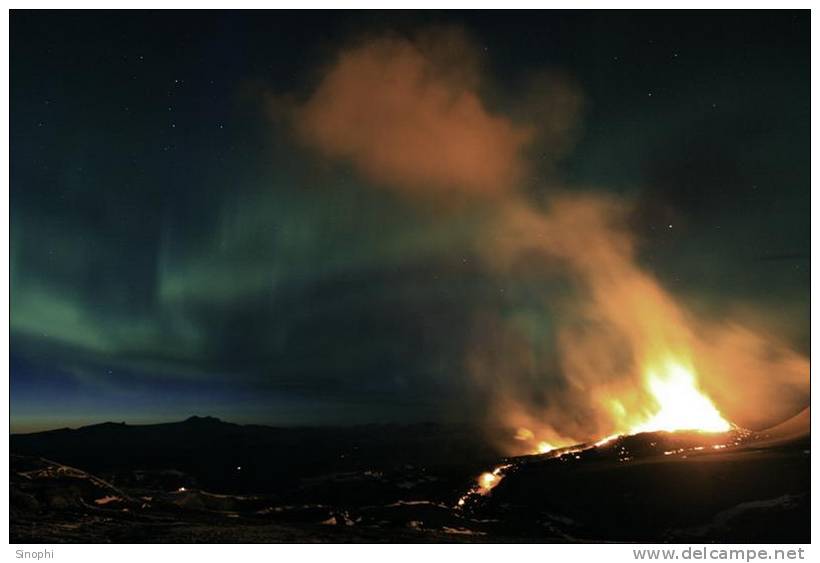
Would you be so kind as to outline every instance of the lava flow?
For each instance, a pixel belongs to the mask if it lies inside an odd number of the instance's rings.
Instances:
[[[475,485],[464,495],[460,498],[457,504],[458,508],[464,506],[468,498],[477,495],[483,496],[487,494],[500,483],[504,476],[504,471],[512,466],[512,464],[504,464],[493,469],[492,471],[483,473],[479,476]]]

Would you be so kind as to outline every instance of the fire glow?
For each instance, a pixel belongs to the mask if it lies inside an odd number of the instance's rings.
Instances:
[[[646,403],[635,412],[630,412],[619,399],[613,398],[608,400],[613,419],[617,421],[618,431],[594,442],[594,446],[602,446],[620,436],[651,432],[697,431],[711,433],[727,432],[734,426],[724,418],[712,401],[699,387],[694,371],[680,363],[670,359],[652,368],[648,369],[644,381],[644,390],[647,396]],[[571,446],[573,444],[556,445],[546,441],[538,441],[535,433],[527,428],[518,428],[514,439],[534,443],[531,454],[545,454],[557,449]],[[488,492],[497,483],[493,480],[485,486],[480,483],[481,488],[486,488]]]
[[[657,411],[647,421],[629,429],[630,434],[659,431],[697,430],[707,432],[726,432],[732,428],[731,424],[724,419],[708,396],[699,390],[694,373],[681,365],[669,360],[660,370],[650,370],[647,379],[647,389],[658,406]]]

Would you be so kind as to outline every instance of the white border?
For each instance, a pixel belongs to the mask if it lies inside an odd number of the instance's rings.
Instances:
[[[484,545],[403,545],[399,550],[395,544],[375,545],[302,545],[298,544],[210,545],[186,544],[160,545],[9,545],[9,457],[4,457],[2,466],[2,539],[8,550],[8,561],[16,560],[15,550],[52,550],[52,560],[91,563],[113,561],[144,563],[148,560],[179,561],[194,558],[198,563],[239,559],[267,561],[307,559],[351,563],[389,560],[393,563],[418,563],[419,558],[469,558],[471,563],[510,561],[521,557],[540,558],[547,557],[562,561],[575,559],[611,562],[634,561],[633,549],[658,547],[646,544],[624,545],[587,544],[583,545],[546,544]],[[321,9],[359,8],[462,9],[497,8],[500,3],[484,0],[440,2],[427,0],[380,2],[371,1],[337,2],[306,0],[299,2],[265,2],[257,1],[233,2],[231,9],[244,8],[268,9],[275,7]],[[0,199],[2,215],[6,220],[2,232],[2,309],[5,319],[9,319],[9,114],[5,113],[2,119],[6,134],[3,138],[2,162],[4,195]],[[510,1],[503,3],[503,8],[539,9],[622,8],[656,9],[674,7],[644,0],[623,3],[583,0],[572,2]],[[2,437],[4,450],[8,452],[9,409],[9,323],[2,323],[2,359],[6,385],[2,385],[3,425]],[[166,2],[118,3],[116,8],[225,8],[225,2],[187,0],[170,4]],[[48,1],[14,3],[12,8],[113,8],[110,4],[97,0],[82,2]],[[718,6],[713,2],[692,0],[679,8],[758,8],[773,7],[771,3],[730,1]],[[819,217],[816,198],[811,197],[812,294],[815,288],[818,240],[815,218]],[[9,43],[4,43],[2,75],[7,79],[2,91],[6,108],[9,101]],[[708,548],[759,549],[797,549],[800,545],[726,546],[715,545]],[[817,76],[817,46],[812,44],[812,87]],[[3,13],[2,27],[3,37],[9,38],[9,9]],[[811,8],[810,2],[792,2],[775,8]],[[819,162],[817,143],[812,144],[812,164]],[[811,335],[811,352],[818,350],[818,334]],[[812,142],[815,138],[817,115],[812,114]],[[812,28],[817,29],[817,12],[811,11]],[[817,301],[812,301],[811,318],[816,318]],[[812,514],[816,514],[816,495],[811,500]],[[811,181],[812,189],[817,184],[812,170]],[[678,546],[679,558],[685,560],[681,554],[685,546]],[[812,420],[812,434],[816,431],[817,422]],[[815,537],[816,520],[812,527],[812,541]],[[812,482],[816,468],[812,465]],[[813,551],[808,545],[806,553]]]

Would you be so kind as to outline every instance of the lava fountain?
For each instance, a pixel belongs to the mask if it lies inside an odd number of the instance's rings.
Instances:
[[[732,425],[724,419],[709,397],[699,389],[693,370],[689,369],[669,359],[658,369],[653,369],[648,372],[646,386],[651,396],[657,404],[657,411],[646,422],[635,425],[628,430],[630,434],[659,431],[697,430],[707,432],[724,432],[731,429]]]
[[[593,445],[601,446],[619,436],[661,431],[671,432],[680,431],[695,431],[709,433],[727,432],[735,427],[724,418],[708,395],[700,388],[694,370],[680,362],[669,358],[647,370],[643,383],[643,389],[646,397],[643,404],[632,410],[627,408],[622,400],[615,398],[605,399],[618,431],[598,439]],[[534,443],[531,454],[543,454],[560,448],[571,447],[572,443],[557,444],[537,439],[536,433],[526,428],[519,428],[514,438]]]

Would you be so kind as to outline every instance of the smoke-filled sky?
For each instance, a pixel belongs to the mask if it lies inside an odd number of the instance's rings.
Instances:
[[[806,405],[809,327],[810,32],[808,11],[711,13],[517,12],[281,12],[16,12],[11,14],[11,429],[23,431],[112,420],[146,423],[209,414],[233,421],[291,425],[434,420],[544,427],[547,433],[579,440],[608,430],[592,399],[628,383],[640,358],[656,347],[686,348],[717,404],[729,417],[752,425],[787,416]]]

